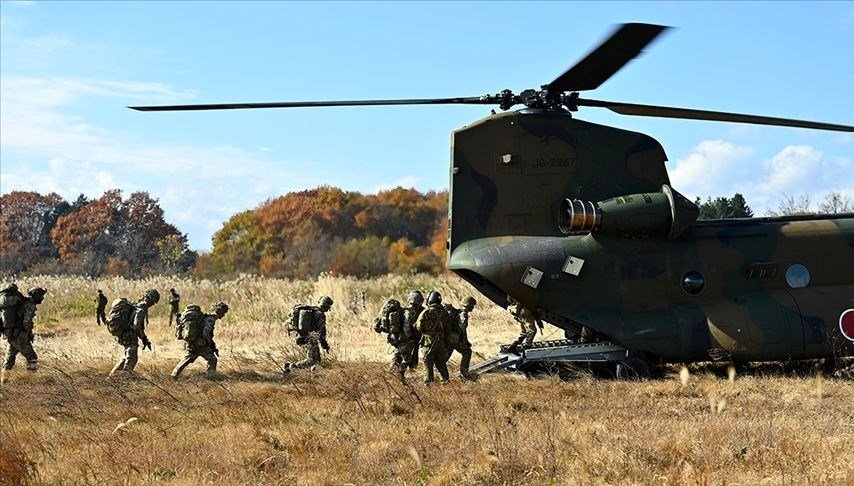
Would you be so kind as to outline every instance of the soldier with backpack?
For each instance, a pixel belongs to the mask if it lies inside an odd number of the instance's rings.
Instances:
[[[199,305],[188,305],[183,312],[176,319],[176,338],[185,341],[186,356],[176,365],[171,375],[175,380],[185,368],[200,356],[207,361],[207,372],[211,374],[216,372],[219,351],[214,340],[214,329],[217,320],[223,318],[229,310],[228,305],[223,302],[219,302],[211,306],[212,314],[203,314]]]
[[[42,302],[47,290],[40,287],[29,289],[25,297],[13,283],[0,290],[0,330],[6,339],[8,346],[3,366],[4,370],[11,370],[14,366],[17,354],[22,354],[27,360],[27,371],[37,371],[38,357],[32,345],[34,338],[34,322],[37,306]]]
[[[448,339],[449,317],[442,305],[441,295],[436,291],[432,291],[428,294],[427,301],[428,306],[423,312],[418,322],[418,330],[422,335],[420,344],[423,349],[423,359],[425,367],[425,384],[429,386],[434,380],[434,367],[438,370],[443,382],[448,382],[449,376],[446,364],[447,355],[446,351]]]
[[[283,372],[287,373],[294,369],[309,368],[318,364],[321,360],[320,348],[327,352],[330,348],[326,338],[326,318],[325,313],[329,311],[334,302],[329,296],[323,296],[319,299],[317,307],[309,306],[296,306],[292,311],[288,324],[288,332],[296,330],[297,334],[296,344],[302,346],[306,352],[306,358],[296,363],[286,363]]]
[[[404,322],[405,334],[410,335],[406,346],[410,348],[410,353],[409,357],[406,361],[410,370],[414,370],[417,366],[419,358],[419,344],[421,339],[421,335],[417,328],[418,320],[424,309],[423,305],[424,299],[423,294],[418,290],[413,290],[408,297],[408,306],[404,311]],[[400,351],[405,354],[405,349]],[[403,354],[404,358],[407,355]]]
[[[144,292],[142,299],[135,304],[131,304],[127,299],[123,298],[116,299],[112,304],[109,317],[107,321],[107,328],[124,350],[123,358],[118,362],[110,372],[111,377],[116,371],[123,371],[129,374],[133,373],[135,367],[138,361],[139,340],[143,342],[143,348],[151,350],[151,343],[147,337],[145,331],[149,308],[157,303],[161,297],[156,289],[150,289]]]
[[[445,310],[448,312],[450,319],[449,335],[446,362],[449,360],[455,350],[461,355],[459,369],[460,378],[464,380],[471,378],[468,373],[472,352],[472,346],[468,339],[467,332],[469,315],[473,310],[476,304],[476,300],[472,297],[468,297],[463,300],[463,305],[462,309],[457,309],[450,304],[445,304]]]
[[[405,371],[408,367],[412,352],[412,345],[411,343],[412,335],[410,326],[406,326],[404,314],[404,310],[396,299],[390,299],[384,304],[379,317],[375,318],[375,324],[374,328],[377,333],[388,333],[387,342],[395,348],[390,369],[390,371],[398,373],[401,380],[403,380]]]

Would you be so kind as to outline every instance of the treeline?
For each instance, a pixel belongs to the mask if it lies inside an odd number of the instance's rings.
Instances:
[[[156,274],[173,274],[186,273],[194,268],[197,254],[188,248],[187,237],[173,225],[166,222],[158,201],[145,192],[135,192],[123,200],[121,190],[106,191],[100,198],[90,200],[82,195],[72,202],[67,201],[57,194],[42,195],[38,193],[16,191],[0,196],[0,274],[70,274],[94,276],[110,275],[134,277]]]
[[[265,202],[255,209],[235,214],[213,235],[212,250],[199,256],[188,248],[187,236],[166,220],[157,200],[145,192],[135,192],[125,199],[119,190],[108,191],[99,198],[90,200],[82,195],[70,203],[55,193],[13,192],[0,196],[0,275],[41,274],[64,274],[138,277],[156,274],[194,276],[202,278],[229,278],[244,274],[290,278],[312,278],[324,273],[365,277],[387,274],[436,273],[443,271],[448,225],[448,191],[421,193],[413,189],[395,188],[371,196],[326,186],[310,190],[290,193]],[[753,212],[741,194],[697,200],[701,219],[753,217]],[[801,214],[813,211],[809,197],[786,197],[773,214]],[[834,191],[817,208],[826,213],[850,212],[854,206],[849,198]]]
[[[397,188],[369,195],[328,187],[320,187],[312,190],[291,193],[267,201],[255,209],[237,214],[230,218],[214,236],[212,250],[198,259],[196,272],[199,277],[226,277],[241,273],[249,273],[272,277],[307,278],[326,272],[340,275],[373,276],[389,273],[438,273],[443,270],[447,229],[447,191],[422,193],[412,189]]]

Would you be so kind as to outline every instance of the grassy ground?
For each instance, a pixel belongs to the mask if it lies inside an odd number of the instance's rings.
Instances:
[[[426,387],[402,385],[386,372],[389,347],[371,330],[371,319],[387,296],[404,297],[409,288],[438,288],[455,302],[469,294],[465,284],[453,278],[389,277],[371,281],[325,278],[312,282],[246,280],[220,284],[171,280],[132,281],[43,278],[21,282],[21,286],[45,285],[51,290],[39,313],[39,334],[36,343],[43,367],[34,375],[16,369],[0,388],[0,484],[32,483],[315,484],[472,484],[760,484],[854,484],[854,385],[849,381],[827,379],[810,372],[791,373],[778,366],[755,367],[730,379],[725,371],[695,365],[688,374],[675,367],[666,379],[637,383],[597,379],[583,373],[568,382],[549,376],[529,380],[517,375],[484,376],[480,381]],[[212,379],[202,374],[202,364],[192,365],[177,383],[167,376],[182,352],[165,322],[166,305],[155,306],[149,331],[156,350],[142,353],[136,379],[105,377],[121,350],[104,330],[95,325],[90,302],[99,287],[111,297],[138,295],[146,286],[164,290],[175,286],[188,304],[226,300],[234,310],[217,328],[222,374]],[[281,330],[281,322],[294,301],[329,293],[337,302],[329,318],[333,354],[323,368],[282,378],[278,366],[299,353]],[[499,307],[481,305],[472,316],[474,351],[486,356],[515,335],[516,327]],[[353,313],[346,304],[363,289],[367,293],[365,306]]]

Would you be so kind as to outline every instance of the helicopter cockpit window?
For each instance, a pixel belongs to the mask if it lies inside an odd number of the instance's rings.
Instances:
[[[796,263],[788,267],[785,276],[787,284],[792,288],[803,288],[809,285],[811,277],[809,270],[803,264]]]
[[[698,295],[705,289],[705,279],[703,275],[696,271],[690,271],[683,275],[681,282],[682,289],[689,295]]]

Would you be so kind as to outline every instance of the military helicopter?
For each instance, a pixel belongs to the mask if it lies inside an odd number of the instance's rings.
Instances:
[[[516,353],[503,352],[472,370],[519,369],[534,363],[561,361],[616,363],[617,376],[643,376],[660,363],[723,360],[736,362],[845,357],[854,355],[854,214],[697,221],[699,208],[669,185],[664,148],[650,136],[573,118],[579,107],[600,107],[625,115],[708,120],[853,132],[852,126],[751,115],[597,100],[578,96],[601,85],[668,28],[657,24],[625,23],[581,61],[539,89],[456,98],[134,106],[139,111],[161,111],[343,106],[456,104],[497,105],[501,110],[452,133],[447,266],[495,303],[506,307],[511,299],[529,308],[541,319],[563,329],[576,339],[540,343]]]

